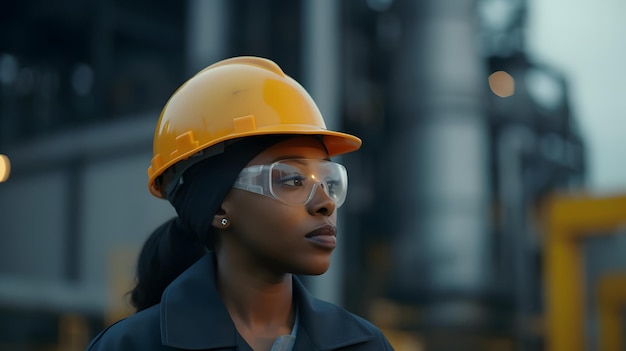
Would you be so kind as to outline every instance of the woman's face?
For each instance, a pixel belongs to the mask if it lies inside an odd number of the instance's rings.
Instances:
[[[230,191],[222,205],[223,216],[229,220],[229,228],[221,234],[221,250],[231,250],[253,266],[267,269],[278,274],[289,273],[315,275],[324,273],[329,267],[331,254],[336,244],[336,206],[324,190],[318,187],[308,203],[297,206],[289,205],[270,197],[234,188]],[[267,149],[251,160],[248,166],[270,164],[282,159],[307,159],[326,160],[328,156],[322,144],[318,139],[308,136],[298,136],[279,143]]]

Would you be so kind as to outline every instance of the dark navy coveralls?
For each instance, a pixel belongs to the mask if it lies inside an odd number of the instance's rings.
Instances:
[[[114,324],[96,336],[88,347],[87,351],[105,351],[222,350],[253,351],[238,333],[232,320],[216,289],[214,254],[209,253],[184,272],[168,286],[163,294],[161,303],[139,312]],[[335,305],[313,298],[306,290],[301,282],[294,276],[294,296],[299,313],[299,322],[293,351],[335,350],[352,351],[385,351],[393,349],[379,329],[369,322]]]

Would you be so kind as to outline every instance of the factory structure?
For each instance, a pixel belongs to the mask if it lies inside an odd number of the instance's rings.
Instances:
[[[11,159],[11,177],[0,185],[0,351],[82,350],[99,330],[132,312],[126,294],[132,287],[137,252],[151,231],[176,214],[169,203],[149,195],[146,172],[152,157],[152,139],[161,108],[175,89],[196,72],[223,58],[241,55],[263,56],[275,61],[311,93],[331,128],[355,134],[363,140],[362,150],[339,158],[348,170],[350,182],[347,201],[339,213],[339,241],[331,270],[322,276],[303,278],[311,292],[370,320],[384,331],[396,350],[512,350],[618,350],[623,348],[621,310],[626,294],[626,262],[620,253],[626,251],[626,197],[615,193],[598,199],[585,193],[586,146],[570,107],[568,78],[548,62],[534,62],[525,51],[526,0],[422,0],[239,0],[133,1],[97,0],[93,2],[29,0],[2,6],[0,40],[0,153]]]

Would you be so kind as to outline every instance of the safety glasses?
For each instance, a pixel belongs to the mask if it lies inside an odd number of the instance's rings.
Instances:
[[[322,188],[327,195],[333,200],[337,208],[344,203],[347,191],[347,171],[343,165],[326,160],[312,159],[284,159],[271,164],[250,166],[243,169],[234,183],[233,187],[273,198],[286,204],[294,206],[304,205],[311,201],[318,188]]]

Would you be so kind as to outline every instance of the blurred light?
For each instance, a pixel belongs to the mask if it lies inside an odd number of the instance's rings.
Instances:
[[[15,82],[17,78],[17,61],[15,57],[9,54],[4,54],[0,56],[0,83],[4,85],[9,85]]]
[[[508,29],[511,25],[522,4],[522,2],[518,0],[483,0],[478,3],[478,10],[484,25],[489,28],[502,31]]]
[[[515,83],[514,79],[511,75],[504,71],[498,71],[491,74],[488,79],[490,88],[494,94],[500,97],[508,97],[513,95],[515,91]]]
[[[9,178],[10,170],[10,161],[8,157],[2,154],[0,154],[0,183],[5,181]]]
[[[71,81],[72,86],[76,94],[80,96],[85,96],[89,94],[92,88],[94,80],[94,75],[93,71],[89,65],[85,64],[79,64],[76,68],[72,74]]]
[[[545,109],[553,110],[561,105],[564,97],[564,93],[563,88],[559,82],[550,74],[540,69],[530,69],[526,72],[525,79],[527,83],[528,92],[535,102]]]
[[[387,10],[391,5],[393,1],[394,0],[367,0],[367,4],[372,10],[380,12]]]

